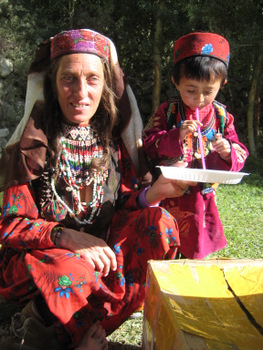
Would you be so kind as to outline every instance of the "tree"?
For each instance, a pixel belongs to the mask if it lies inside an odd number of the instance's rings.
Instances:
[[[260,43],[257,48],[256,53],[256,64],[254,72],[254,76],[252,82],[250,91],[249,96],[249,103],[247,115],[248,123],[248,132],[249,148],[250,154],[253,158],[257,156],[255,140],[255,124],[256,118],[255,111],[255,107],[258,103],[259,92],[260,88],[262,67],[263,59],[263,43]]]
[[[172,73],[173,59],[173,45],[176,39],[183,35],[193,31],[210,31],[218,33],[226,37],[230,43],[231,55],[228,83],[219,95],[219,99],[228,106],[228,110],[234,115],[238,133],[244,142],[248,142],[248,136],[259,134],[255,129],[259,123],[248,124],[248,113],[254,113],[253,121],[256,113],[259,121],[260,102],[258,97],[262,91],[261,68],[256,69],[258,59],[254,53],[255,46],[262,40],[263,15],[262,1],[254,0],[221,0],[190,0],[186,2],[182,0],[175,1],[171,0],[135,0],[131,1],[121,0],[55,0],[0,0],[0,41],[1,53],[14,62],[14,72],[11,81],[5,81],[4,98],[9,99],[14,95],[14,91],[19,91],[20,98],[24,97],[25,92],[27,72],[37,44],[62,30],[73,28],[90,28],[103,33],[111,38],[116,45],[121,65],[136,95],[143,119],[145,123],[156,108],[158,104],[173,96],[175,91],[170,78]],[[260,136],[254,139],[256,151],[260,144]]]
[[[163,26],[162,17],[162,13],[164,6],[164,1],[161,1],[159,7],[157,14],[158,13],[156,21],[156,26],[154,35],[153,52],[153,56],[154,78],[154,83],[152,105],[152,113],[154,113],[157,109],[160,103],[161,83],[161,75],[162,71],[161,64],[161,56],[162,44],[161,46],[162,38]]]

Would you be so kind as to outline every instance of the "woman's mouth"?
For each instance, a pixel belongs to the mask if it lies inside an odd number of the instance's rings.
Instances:
[[[72,103],[72,104],[74,108],[78,108],[82,109],[88,107],[88,104],[82,104]]]

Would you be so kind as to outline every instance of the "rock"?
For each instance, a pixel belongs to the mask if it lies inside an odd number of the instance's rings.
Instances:
[[[2,56],[0,56],[0,78],[5,78],[13,72],[13,63],[9,60],[5,58]]]
[[[10,131],[6,128],[2,128],[4,129],[0,129],[0,138],[4,138],[4,137],[8,136],[9,132]]]

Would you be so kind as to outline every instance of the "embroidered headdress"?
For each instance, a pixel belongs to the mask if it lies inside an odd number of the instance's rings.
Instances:
[[[89,53],[97,55],[105,59],[109,64],[110,52],[110,48],[111,44],[109,39],[101,34],[91,30],[87,29],[78,29],[76,30],[64,31],[56,35],[51,42],[51,59],[70,53]]]
[[[174,64],[188,57],[193,56],[207,56],[215,58],[221,60],[228,67],[230,56],[230,50],[228,41],[220,35],[214,33],[197,32],[191,33],[181,37],[175,42],[174,47]]]

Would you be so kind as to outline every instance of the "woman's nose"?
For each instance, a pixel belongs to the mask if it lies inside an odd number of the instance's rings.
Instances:
[[[85,79],[80,79],[77,83],[75,87],[75,93],[77,93],[80,98],[83,98],[87,96],[88,92],[88,85]]]

